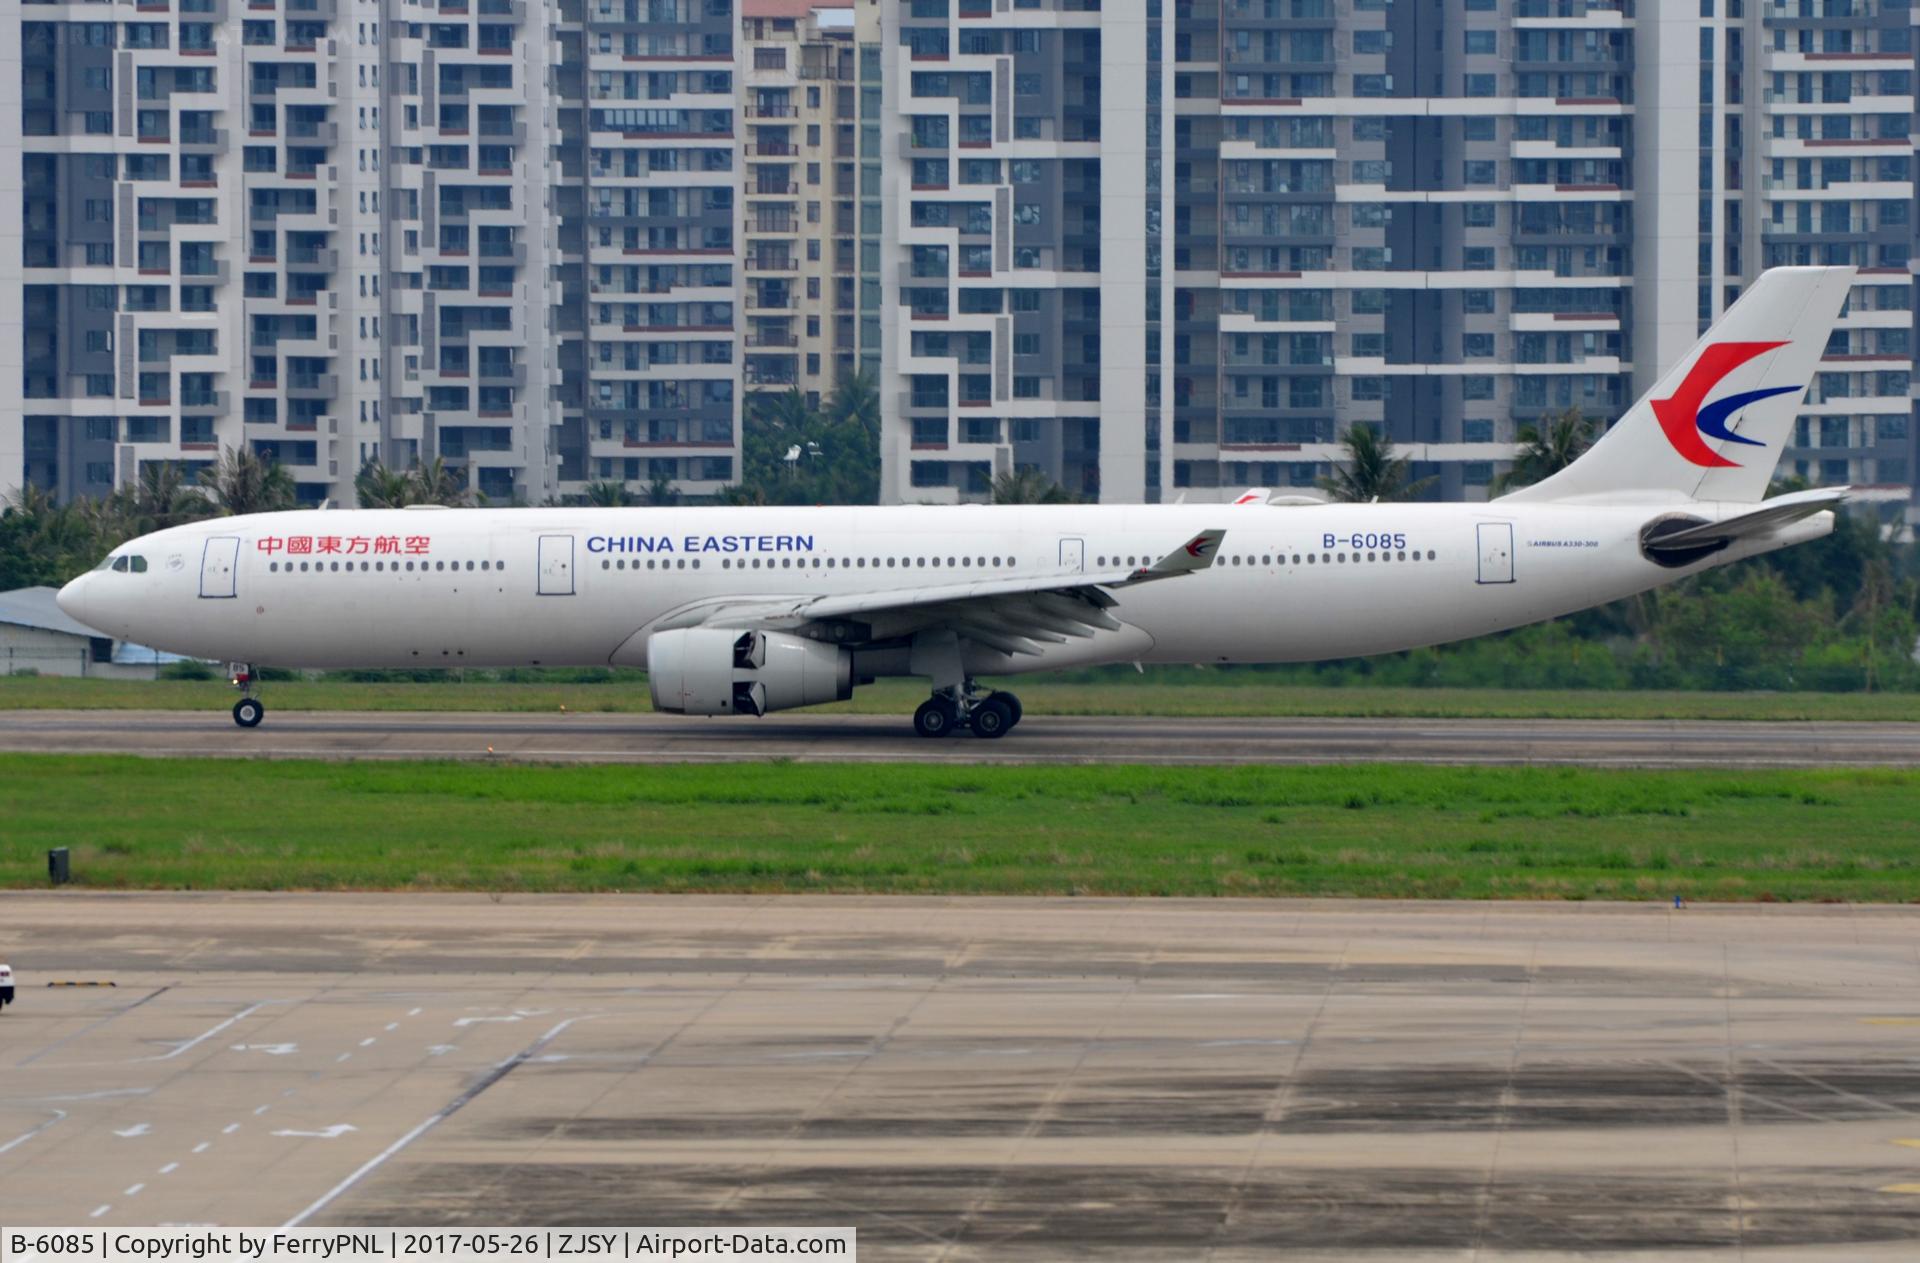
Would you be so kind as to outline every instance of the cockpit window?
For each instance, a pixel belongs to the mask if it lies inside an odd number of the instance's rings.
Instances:
[[[144,573],[148,570],[147,559],[143,556],[139,555],[135,555],[130,558],[130,568],[133,573]]]
[[[115,558],[109,556],[104,558],[93,569],[96,571],[103,571],[109,569],[113,564]]]
[[[111,567],[114,572],[125,573],[129,568],[129,558],[123,555],[114,559]]]

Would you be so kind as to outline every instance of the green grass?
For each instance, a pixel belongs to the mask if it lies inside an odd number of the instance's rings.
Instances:
[[[1920,773],[1887,771],[1714,772],[1406,767],[1074,768],[755,763],[632,767],[152,760],[113,756],[0,755],[0,886],[41,886],[46,847],[71,846],[76,880],[92,888],[404,889],[1430,897],[1912,901],[1920,898]]]
[[[1228,683],[1164,683],[1146,677],[1136,680],[1080,682],[1031,677],[1002,682],[1019,692],[1028,711],[1041,715],[1150,715],[1176,717],[1340,716],[1438,718],[1554,718],[1920,721],[1920,694],[1667,692],[1301,686],[1265,683],[1257,673],[1241,673]],[[263,696],[272,711],[466,711],[479,712],[647,712],[650,708],[646,684],[631,679],[602,683],[362,683],[325,679],[267,684]],[[0,709],[142,709],[219,711],[231,704],[233,693],[221,682],[131,681],[0,676]],[[858,690],[853,701],[821,710],[906,715],[926,696],[918,681],[890,680]]]

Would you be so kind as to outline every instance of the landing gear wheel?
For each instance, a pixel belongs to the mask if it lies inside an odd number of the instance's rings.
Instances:
[[[958,727],[958,717],[956,707],[951,700],[941,697],[934,697],[921,704],[914,714],[914,727],[918,735],[929,738],[946,737],[952,735]]]
[[[976,706],[970,718],[970,725],[976,736],[989,739],[997,739],[1006,735],[1016,723],[1012,709],[1001,696],[995,695]]]
[[[252,698],[243,698],[234,705],[232,713],[235,723],[243,728],[253,728],[258,726],[264,718],[264,706],[259,700]]]
[[[1017,726],[1023,717],[1023,707],[1017,696],[1010,692],[999,691],[991,695],[992,699],[997,700],[1006,705],[1011,713],[1011,726]]]

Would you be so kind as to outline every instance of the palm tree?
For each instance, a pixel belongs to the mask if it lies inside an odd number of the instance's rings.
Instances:
[[[406,473],[392,469],[375,458],[365,463],[355,477],[355,489],[359,506],[365,508],[400,508],[415,502],[413,482]]]
[[[1569,466],[1592,444],[1592,423],[1576,408],[1571,407],[1562,413],[1541,418],[1540,422],[1523,424],[1516,433],[1518,448],[1511,468],[1494,479],[1489,491],[1495,496],[1541,481]]]
[[[583,497],[586,504],[599,507],[623,507],[634,503],[631,494],[622,482],[611,480],[589,482],[585,487]]]
[[[116,545],[125,535],[101,539],[89,515],[70,504],[58,504],[50,493],[35,485],[29,484],[16,489],[0,507],[0,590],[41,584],[55,587],[92,566],[102,552]]]
[[[123,499],[123,504],[111,507],[130,520],[133,534],[145,534],[214,515],[217,509],[202,493],[186,484],[184,472],[176,462],[141,462],[136,484]],[[101,506],[105,510],[113,498]]]
[[[1052,504],[1073,503],[1073,497],[1056,481],[1037,466],[1027,465],[1003,473],[995,477],[991,486],[992,502],[996,504]]]
[[[863,370],[856,370],[840,379],[824,410],[827,419],[837,425],[856,424],[863,428],[877,443],[880,430],[880,416],[879,395],[874,377]]]
[[[292,475],[275,461],[262,459],[250,444],[236,448],[226,448],[216,464],[201,471],[200,483],[218,499],[221,511],[231,516],[291,509],[296,503],[296,488]]]
[[[1355,422],[1340,439],[1349,454],[1346,464],[1336,468],[1333,476],[1319,480],[1319,485],[1336,500],[1346,502],[1398,501],[1411,499],[1432,484],[1433,478],[1410,480],[1411,459],[1394,456],[1394,445],[1368,424]]]
[[[653,506],[670,506],[680,502],[681,494],[668,477],[660,476],[652,480],[646,492],[646,503]]]
[[[465,476],[460,470],[448,468],[442,456],[437,455],[425,465],[416,464],[409,474],[415,503],[462,507],[469,503]]]

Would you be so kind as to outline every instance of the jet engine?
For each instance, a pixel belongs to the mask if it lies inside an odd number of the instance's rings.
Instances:
[[[788,634],[720,629],[696,628],[656,632],[648,641],[647,662],[653,706],[663,712],[705,715],[763,715],[774,711],[851,698],[853,686],[852,655],[847,649]]]

